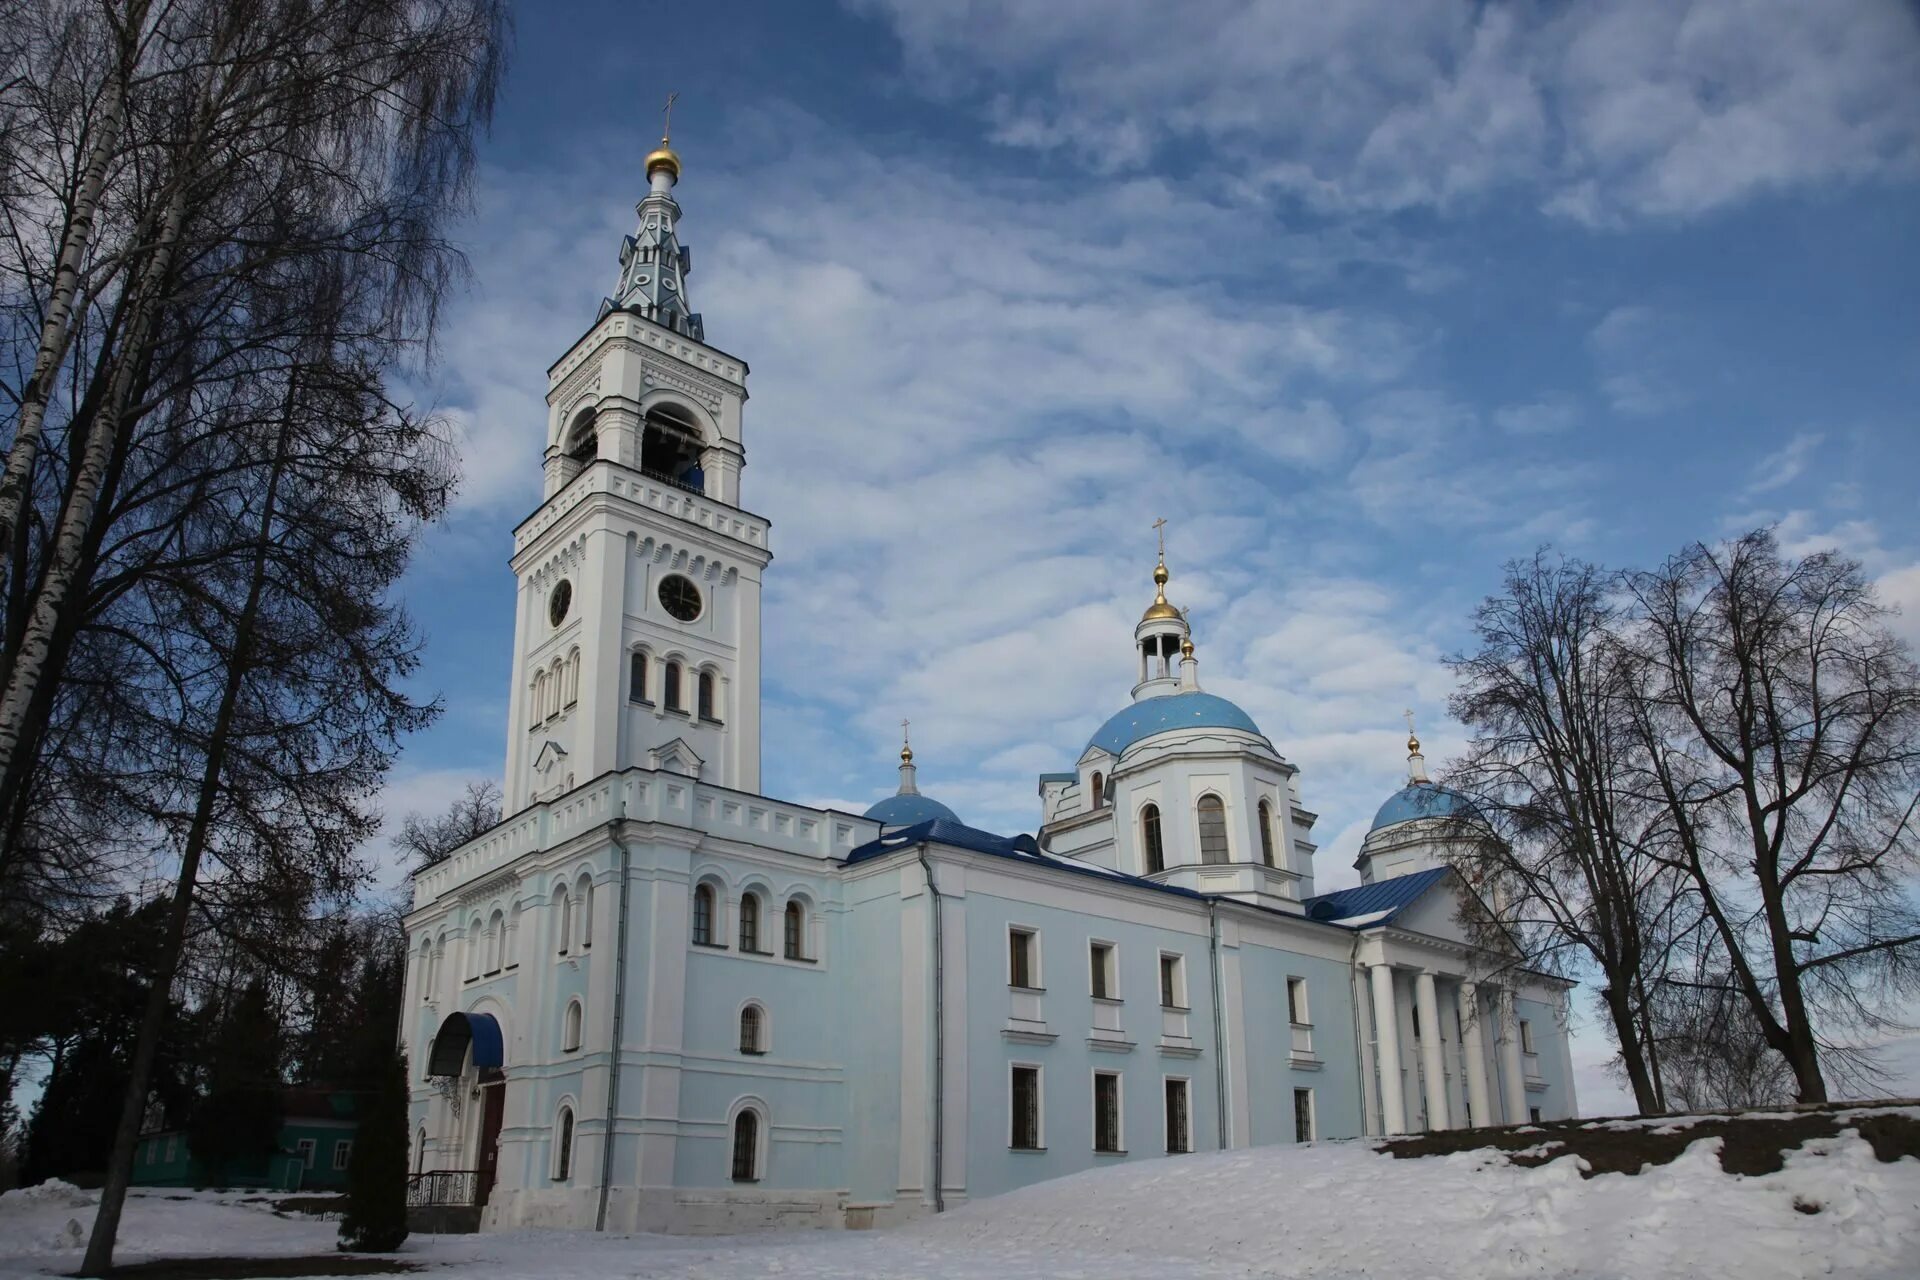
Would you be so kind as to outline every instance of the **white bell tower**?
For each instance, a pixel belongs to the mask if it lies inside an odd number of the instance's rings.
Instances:
[[[638,227],[622,244],[620,285],[585,335],[550,369],[543,502],[515,531],[516,627],[505,780],[507,813],[555,796],[604,773],[635,766],[670,770],[750,793],[760,787],[761,579],[770,558],[767,521],[739,507],[746,363],[704,342],[703,324],[686,299],[690,257],[677,238],[680,210],[672,195],[681,167],[665,136],[644,162],[650,189],[637,208]]]

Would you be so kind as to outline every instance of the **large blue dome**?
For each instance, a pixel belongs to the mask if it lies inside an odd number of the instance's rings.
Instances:
[[[926,796],[918,794],[895,794],[882,799],[867,810],[864,816],[887,826],[909,826],[937,819],[943,819],[958,822],[958,817],[950,808]]]
[[[1444,818],[1472,812],[1470,803],[1464,796],[1428,781],[1410,784],[1389,798],[1376,813],[1369,831],[1376,831],[1395,824],[1421,818]]]
[[[1235,704],[1218,696],[1196,690],[1146,699],[1123,708],[1102,725],[1088,743],[1118,756],[1133,743],[1163,732],[1192,728],[1231,728],[1257,735],[1261,732],[1250,716]]]

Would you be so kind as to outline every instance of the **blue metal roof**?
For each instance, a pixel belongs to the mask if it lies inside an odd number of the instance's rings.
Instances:
[[[1422,818],[1442,818],[1471,813],[1473,808],[1466,797],[1428,781],[1410,784],[1389,798],[1376,813],[1370,831],[1407,821]]]
[[[1250,716],[1235,704],[1218,696],[1197,690],[1144,699],[1127,706],[1108,719],[1092,737],[1089,744],[1118,756],[1134,743],[1163,732],[1195,728],[1232,728],[1259,735],[1260,731]]]
[[[1449,868],[1438,867],[1305,899],[1306,914],[1314,920],[1333,922],[1386,913],[1360,927],[1374,927],[1391,923],[1394,918],[1449,873]]]
[[[959,821],[956,814],[948,807],[926,796],[918,794],[895,794],[882,799],[867,810],[864,816],[890,827],[911,826],[934,820]]]
[[[891,832],[850,852],[846,860],[850,865],[886,855],[925,842],[945,845],[1117,883],[1122,883],[1191,899],[1204,899],[1206,895],[1083,862],[1042,852],[1032,836],[1023,834],[1008,838],[951,821],[936,820],[910,828]]]

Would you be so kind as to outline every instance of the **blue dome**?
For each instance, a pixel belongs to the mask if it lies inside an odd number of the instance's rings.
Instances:
[[[937,819],[959,822],[957,815],[946,806],[924,795],[916,794],[895,794],[882,799],[867,810],[864,816],[888,826],[910,826]]]
[[[1471,812],[1470,802],[1463,796],[1430,782],[1410,783],[1390,798],[1378,809],[1369,832],[1403,822],[1423,818],[1443,818]]]
[[[1229,700],[1204,692],[1191,691],[1146,699],[1123,708],[1098,729],[1088,744],[1118,756],[1133,743],[1163,732],[1191,728],[1231,728],[1257,735],[1261,732],[1250,716]]]

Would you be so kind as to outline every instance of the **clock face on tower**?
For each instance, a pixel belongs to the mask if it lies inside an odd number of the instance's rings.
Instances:
[[[572,589],[570,581],[562,579],[552,590],[549,600],[549,617],[551,625],[557,627],[566,619],[570,608]]]
[[[671,616],[682,622],[691,622],[699,616],[702,610],[702,598],[699,590],[691,580],[683,576],[675,574],[662,579],[658,589],[658,597],[662,605]]]

